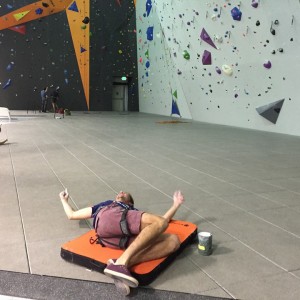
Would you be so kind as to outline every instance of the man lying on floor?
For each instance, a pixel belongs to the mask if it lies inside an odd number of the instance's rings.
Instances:
[[[113,278],[116,286],[123,294],[129,294],[130,287],[137,287],[139,283],[130,273],[130,269],[133,265],[147,261],[165,257],[176,251],[180,246],[180,242],[177,235],[164,233],[168,226],[168,224],[184,201],[184,195],[179,191],[175,191],[173,197],[173,204],[167,212],[162,216],[160,216],[137,210],[134,206],[134,202],[132,197],[129,193],[121,191],[116,195],[115,200],[109,200],[90,207],[85,208],[74,211],[68,202],[69,196],[67,190],[59,194],[65,212],[69,220],[76,220],[94,218],[93,224],[96,232],[102,245],[112,248],[125,249],[122,255],[117,259],[112,258],[108,260],[107,266],[104,272],[106,275]]]

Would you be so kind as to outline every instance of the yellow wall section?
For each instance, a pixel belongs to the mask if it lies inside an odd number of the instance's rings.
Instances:
[[[90,53],[90,24],[85,24],[82,22],[86,17],[90,18],[90,0],[76,0],[76,2],[79,12],[75,12],[71,10],[66,9],[68,19],[73,41],[74,46],[79,68],[86,99],[88,110],[89,108],[89,75],[90,67],[89,69]],[[81,51],[82,48],[87,51],[81,52]],[[85,27],[83,30],[83,26]]]

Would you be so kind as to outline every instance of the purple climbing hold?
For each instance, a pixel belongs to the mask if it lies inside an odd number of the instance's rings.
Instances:
[[[270,69],[272,66],[271,62],[268,60],[262,65],[267,69]]]
[[[217,48],[209,35],[203,27],[201,34],[200,33],[200,37],[201,39],[216,49],[217,49]]]
[[[80,53],[83,53],[87,51],[86,49],[81,46],[80,47]]]
[[[209,51],[205,50],[202,57],[202,64],[205,65],[211,65],[212,61],[211,54]]]
[[[217,65],[216,68],[215,68],[217,73],[220,74],[223,72],[221,70]]]
[[[254,8],[257,8],[259,3],[258,2],[257,0],[252,0],[252,4],[250,5]]]

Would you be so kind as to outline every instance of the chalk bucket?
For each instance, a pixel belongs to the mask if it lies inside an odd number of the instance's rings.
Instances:
[[[199,251],[202,255],[207,256],[211,254],[212,252],[212,234],[208,232],[202,232],[198,233],[198,242],[199,240],[198,249]]]

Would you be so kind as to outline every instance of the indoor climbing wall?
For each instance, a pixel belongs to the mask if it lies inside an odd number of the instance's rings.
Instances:
[[[138,82],[136,35],[136,23],[134,2],[131,0],[109,0],[103,1],[95,0],[91,0],[91,57],[90,68],[91,72],[90,81],[90,99],[93,110],[112,110],[112,93],[114,77],[128,77],[128,111],[139,111],[139,105]]]
[[[30,109],[40,110],[40,92],[44,87],[49,86],[49,93],[59,86],[61,98],[59,105],[72,110],[111,110],[112,104],[112,93],[113,77],[118,76],[128,76],[129,87],[128,106],[130,110],[138,110],[138,93],[137,86],[135,16],[135,8],[133,0],[108,0],[104,4],[94,0],[57,0],[29,1],[5,0],[0,2],[0,106],[4,106],[10,109]]]
[[[300,4],[298,0],[292,0],[277,2],[270,0],[248,0],[240,1],[232,0],[202,1],[192,0],[188,1],[180,0],[137,0],[137,35],[140,105],[140,111],[155,114],[179,116],[199,121],[289,134],[300,135],[300,124],[299,120],[300,104],[297,94],[297,77],[299,54]]]

